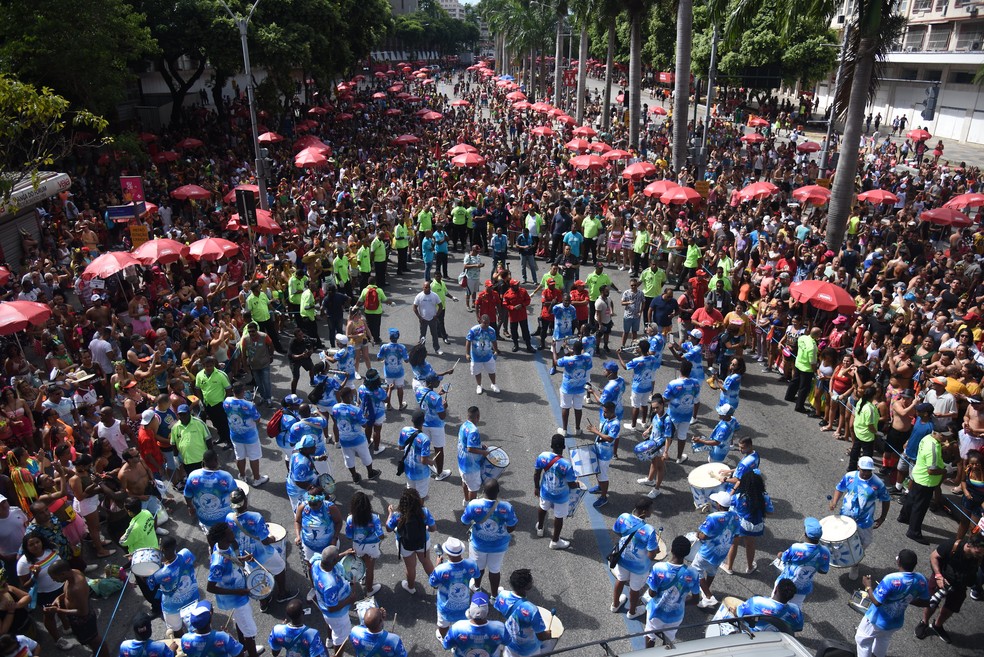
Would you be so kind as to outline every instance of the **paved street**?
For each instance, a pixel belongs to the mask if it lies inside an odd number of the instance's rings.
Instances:
[[[630,510],[635,497],[644,492],[634,481],[646,471],[630,454],[637,437],[624,436],[620,460],[613,463],[611,503],[599,511],[584,503],[562,533],[573,544],[567,552],[549,551],[547,538],[534,538],[535,500],[532,493],[532,461],[545,448],[560,419],[556,390],[561,376],[549,377],[546,355],[511,354],[511,343],[500,343],[503,353],[498,364],[498,382],[504,392],[478,396],[464,361],[456,368],[450,400],[449,435],[456,432],[467,406],[477,405],[483,414],[480,429],[486,443],[504,447],[511,461],[502,478],[502,498],[515,504],[520,521],[503,569],[504,581],[514,567],[532,567],[536,583],[531,598],[544,608],[555,608],[566,629],[561,647],[642,630],[640,623],[609,612],[612,581],[603,559],[611,547],[609,528],[619,513]],[[742,426],[739,435],[752,436],[762,459],[762,469],[777,512],[767,520],[766,535],[759,541],[758,572],[752,576],[720,574],[713,587],[717,597],[769,594],[776,572],[768,563],[802,533],[802,517],[827,515],[826,500],[845,468],[844,444],[818,431],[816,421],[796,413],[782,399],[783,387],[753,362],[743,384],[741,407],[736,416]],[[434,637],[435,609],[433,592],[422,585],[412,597],[398,586],[404,572],[392,538],[386,539],[376,581],[384,585],[375,599],[390,612],[389,630],[400,634],[416,656],[443,654]],[[816,577],[817,588],[805,605],[806,627],[800,638],[812,649],[824,638],[851,640],[860,615],[846,605],[858,583],[849,580],[845,569]],[[340,454],[332,448],[332,462],[340,483],[338,497],[346,501],[355,489],[373,492],[375,512],[385,514],[386,504],[395,503],[404,485],[394,474],[399,452],[393,448],[399,428],[409,422],[410,410],[388,413],[382,439],[389,448],[380,456],[381,481],[353,486],[341,463]],[[652,525],[662,527],[665,540],[696,529],[703,517],[694,510],[686,475],[707,458],[701,453],[682,466],[669,463],[664,495],[656,501]],[[892,643],[892,655],[911,657],[930,654],[970,655],[984,628],[980,603],[968,601],[953,627],[954,646],[947,646],[933,636],[920,643],[911,636],[917,610],[910,610],[905,628]],[[263,468],[272,481],[251,493],[251,508],[264,512],[269,521],[291,526],[280,451],[261,433],[264,444]],[[895,504],[864,560],[863,571],[883,576],[901,547],[915,548],[925,571],[930,549],[908,542],[895,518]],[[439,540],[451,535],[466,539],[466,530],[460,523],[460,481],[456,470],[450,480],[432,483],[429,507],[437,519]],[[389,291],[398,304],[387,308],[382,327],[399,326],[405,344],[417,339],[416,322],[408,301],[422,280],[419,267],[412,276],[397,280]],[[476,322],[460,303],[450,305],[448,330],[456,338],[443,357],[430,356],[436,370],[452,365],[463,353],[463,334]],[[203,538],[182,509],[167,526],[195,553],[200,565],[207,562]],[[147,606],[135,589],[128,590],[109,636],[116,642],[128,636],[130,615]],[[716,420],[710,409],[718,396],[705,387],[697,430],[706,435]],[[936,539],[952,535],[952,521],[929,514],[925,534]],[[262,640],[282,615],[282,606],[275,605],[264,615],[254,606]],[[309,590],[300,572],[299,550],[289,546],[290,586]],[[673,377],[678,361],[669,355],[656,378],[658,392]],[[280,364],[274,375],[276,397],[287,394],[288,370]],[[689,606],[685,622],[699,622],[712,614]],[[104,628],[114,601],[101,603],[100,623]],[[220,453],[226,468],[235,472],[231,451]],[[609,272],[623,290],[628,278],[624,272]],[[316,608],[308,618],[316,628],[325,629]],[[681,630],[680,640],[698,637],[695,630]],[[460,257],[453,254],[452,275],[460,269]],[[596,383],[601,381],[600,359],[593,370]],[[206,572],[201,568],[198,579],[204,590]],[[592,406],[585,416],[596,418],[597,408]],[[628,649],[628,641],[614,647]]]

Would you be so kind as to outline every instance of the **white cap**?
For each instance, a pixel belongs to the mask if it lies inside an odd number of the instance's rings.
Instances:
[[[712,501],[725,508],[730,508],[732,501],[732,496],[726,492],[722,491],[717,492],[712,494],[711,493],[710,498]]]
[[[464,545],[462,541],[454,537],[450,537],[445,540],[442,547],[445,554],[453,557],[462,556],[464,549]]]
[[[689,335],[697,340],[701,340],[703,337],[703,331],[698,328],[690,330]]]
[[[152,409],[147,409],[142,412],[141,416],[140,425],[146,426],[152,423],[156,416],[156,412]]]
[[[348,345],[349,341],[348,336],[338,333],[335,337],[336,342],[342,345]]]
[[[858,461],[858,470],[874,470],[874,462],[872,457],[866,456],[862,456]]]
[[[728,403],[724,403],[715,408],[717,414],[726,416],[731,414],[734,410],[732,406]]]

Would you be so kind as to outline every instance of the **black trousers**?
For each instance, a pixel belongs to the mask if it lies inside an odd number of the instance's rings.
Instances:
[[[439,319],[436,314],[435,317],[430,320],[418,319],[419,323],[419,340],[423,342],[427,335],[428,329],[430,329],[434,351],[436,352],[439,348],[440,329],[439,326]]]
[[[299,315],[297,322],[299,328],[311,339],[316,340],[320,343],[320,338],[316,320],[309,319]]]
[[[275,350],[279,353],[284,351],[283,347],[280,341],[279,333],[276,329],[272,316],[270,318],[262,322],[258,322],[263,332],[270,336],[272,342]]]
[[[220,442],[231,443],[230,430],[227,415],[221,403],[209,406],[203,402],[203,406],[207,417],[211,422],[218,434]]]
[[[451,226],[450,240],[456,249],[457,248],[467,246],[468,236],[467,224],[456,224],[452,223]]]
[[[582,262],[592,264],[597,261],[597,238],[585,238],[582,248],[583,257]]]
[[[397,275],[402,274],[409,270],[408,261],[408,247],[397,248],[397,255],[398,259],[397,266]]]
[[[921,485],[913,481],[908,492],[905,497],[902,509],[898,517],[898,521],[909,524],[907,534],[917,536],[921,535],[923,521],[932,501],[935,488]]]
[[[861,456],[865,456],[872,457],[874,452],[874,440],[866,442],[858,440],[855,437],[849,456],[849,463],[846,471],[851,472],[857,470],[858,461]]]
[[[442,277],[446,278],[449,276],[448,271],[448,253],[440,252],[435,254],[435,271],[441,271]]]
[[[796,401],[795,410],[805,410],[805,403],[814,380],[815,373],[811,371],[805,372],[794,367],[794,376],[787,388],[785,395],[785,401]]]
[[[376,278],[376,285],[383,288],[386,284],[387,268],[388,260],[383,260],[378,262],[374,263]]]
[[[366,322],[372,335],[373,340],[376,344],[380,344],[380,331],[382,314],[370,313],[365,313]]]
[[[521,331],[525,346],[529,349],[532,349],[531,340],[531,336],[529,328],[529,324],[527,319],[523,319],[523,320],[510,322],[510,330],[512,335],[514,346],[519,347],[519,332]]]

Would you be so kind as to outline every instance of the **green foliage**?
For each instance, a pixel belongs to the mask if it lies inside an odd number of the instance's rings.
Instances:
[[[477,13],[473,11],[465,20],[451,18],[447,11],[435,2],[429,4],[421,3],[419,11],[394,17],[393,35],[407,50],[436,50],[444,54],[452,54],[463,48],[472,48],[480,37],[480,31]]]
[[[71,113],[69,101],[46,87],[39,88],[0,73],[0,205],[8,204],[13,187],[29,177],[37,183],[38,171],[53,165],[70,150],[72,143],[72,128],[101,134],[108,125],[105,120],[85,110]]]
[[[29,2],[8,0],[0,3],[0,60],[4,72],[16,75],[22,80],[52,88],[71,102],[95,112],[106,113],[123,97],[126,85],[134,79],[130,64],[156,51],[157,47],[145,23],[144,16],[137,12],[125,0],[33,0]]]

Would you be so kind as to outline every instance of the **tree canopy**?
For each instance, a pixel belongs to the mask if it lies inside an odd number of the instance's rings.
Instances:
[[[400,15],[394,18],[393,36],[407,49],[416,51],[423,50],[436,50],[444,54],[453,54],[463,47],[471,47],[480,39],[480,31],[477,14],[471,6],[466,9],[467,16],[465,20],[452,18],[445,9],[431,0],[420,3],[420,9],[416,12]]]

